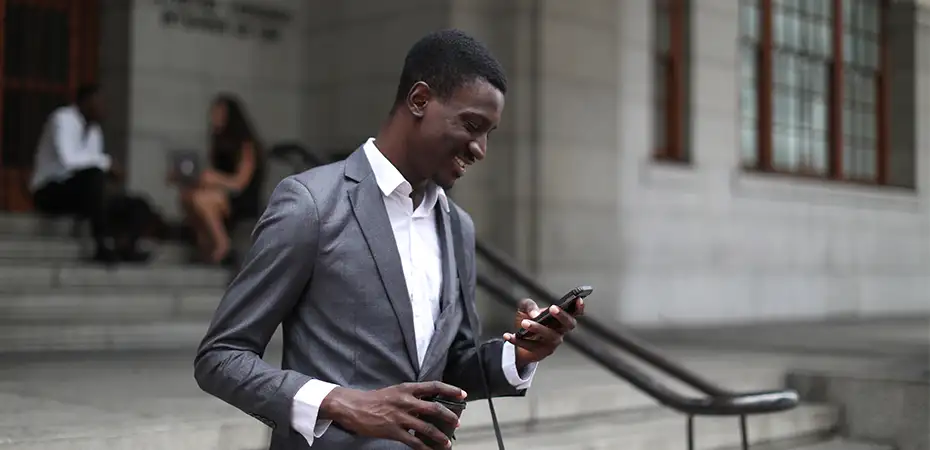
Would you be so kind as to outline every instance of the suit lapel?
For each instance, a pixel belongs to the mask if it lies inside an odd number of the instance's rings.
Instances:
[[[441,298],[441,306],[444,311],[451,305],[456,294],[457,282],[457,266],[454,254],[449,212],[448,214],[437,201],[436,211],[437,221],[437,227],[441,249],[442,261],[442,272],[443,276]]]
[[[478,319],[476,308],[473,302],[468,301],[469,297],[469,293],[466,289],[466,280],[471,280],[470,268],[465,262],[465,255],[463,245],[463,238],[461,228],[461,221],[456,204],[450,202],[450,211],[449,218],[451,235],[450,239],[454,250],[454,259],[458,277],[457,289],[459,294],[458,298],[460,303],[463,307],[471,329],[476,335],[480,335],[480,323]]]
[[[416,372],[420,371],[414,328],[412,308],[399,254],[388,215],[384,203],[382,195],[363,151],[359,149],[352,154],[347,161],[346,176],[359,182],[357,186],[349,191],[349,197],[352,208],[366,241],[399,324],[404,340],[409,359]],[[367,168],[367,175],[362,175]]]
[[[435,210],[437,220],[436,225],[438,233],[442,260],[442,285],[440,301],[441,311],[435,325],[435,329],[422,366],[421,375],[427,373],[445,351],[442,341],[451,340],[446,330],[454,320],[457,315],[455,300],[458,296],[458,281],[456,265],[453,248],[449,215],[442,207],[438,201]]]

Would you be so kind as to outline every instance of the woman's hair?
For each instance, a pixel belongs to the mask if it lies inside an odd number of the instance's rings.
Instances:
[[[215,150],[218,145],[231,145],[240,146],[246,142],[251,142],[256,151],[260,148],[259,140],[241,102],[234,94],[224,93],[219,95],[214,99],[213,104],[221,104],[225,106],[226,112],[226,120],[224,125],[221,129],[212,131],[212,143]]]

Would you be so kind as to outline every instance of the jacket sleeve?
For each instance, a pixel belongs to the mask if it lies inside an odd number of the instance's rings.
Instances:
[[[275,368],[262,360],[267,344],[278,327],[300,299],[310,279],[316,258],[320,228],[317,207],[309,190],[292,176],[281,181],[270,197],[268,205],[253,232],[253,243],[239,273],[227,288],[197,353],[194,365],[195,378],[200,388],[265,423],[277,433],[290,434],[292,404],[295,394],[312,378],[294,371]]]

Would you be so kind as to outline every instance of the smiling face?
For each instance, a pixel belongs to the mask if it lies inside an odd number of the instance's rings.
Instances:
[[[416,128],[408,143],[411,147],[411,165],[421,178],[433,180],[437,185],[447,190],[452,188],[456,180],[465,174],[469,166],[484,158],[487,151],[489,135],[499,124],[504,106],[504,94],[485,79],[479,78],[458,87],[447,99],[437,98],[425,83],[420,82],[414,85],[408,97],[407,106],[416,119]]]

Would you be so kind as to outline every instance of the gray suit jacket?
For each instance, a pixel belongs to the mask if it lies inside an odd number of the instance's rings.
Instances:
[[[501,365],[503,340],[491,340],[475,350],[473,336],[481,334],[468,323],[478,323],[475,304],[474,226],[469,216],[460,209],[463,265],[455,262],[449,214],[437,205],[444,271],[440,315],[422,367],[418,363],[411,306],[396,244],[381,193],[364,152],[359,148],[348,159],[285,178],[275,189],[253,233],[253,244],[241,269],[224,294],[195,359],[195,377],[201,388],[272,427],[272,450],[308,449],[305,439],[291,428],[291,401],[298,390],[312,377],[346,387],[370,390],[406,382],[440,380],[467,390],[469,401],[486,397],[479,377],[478,358],[482,358],[493,397],[524,395],[506,380]],[[333,424],[321,438],[314,439],[313,450],[358,449],[401,449],[407,446],[396,442],[359,437]],[[281,370],[260,359],[278,324],[283,324],[283,357]]]

